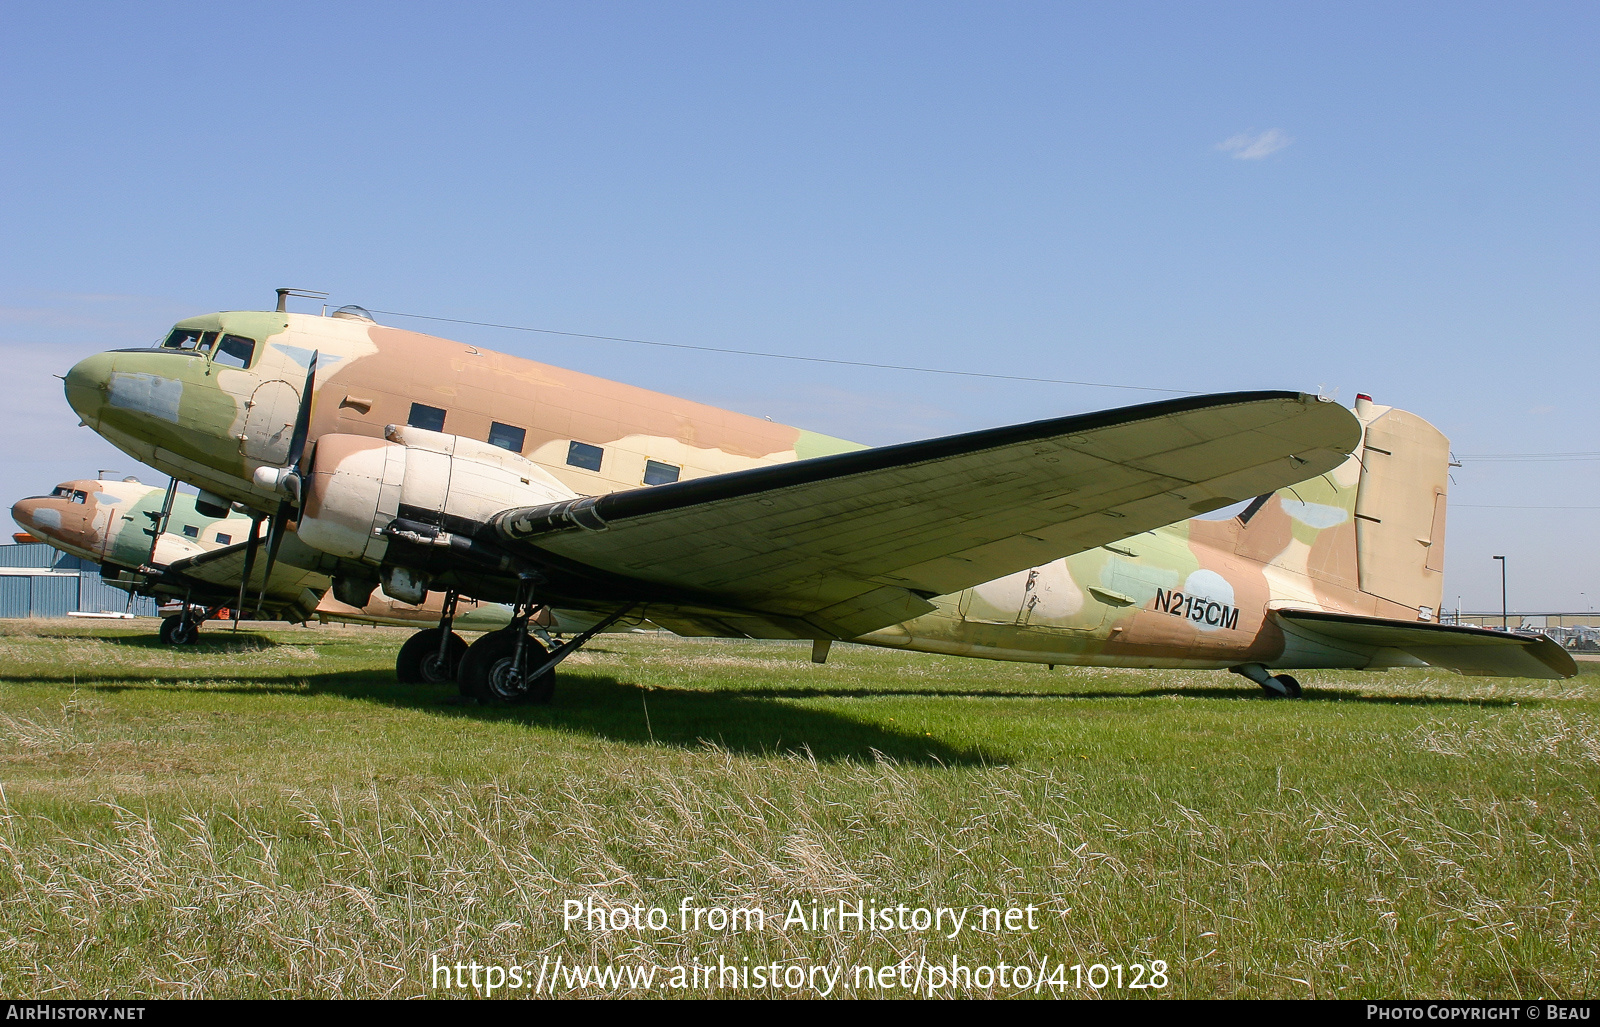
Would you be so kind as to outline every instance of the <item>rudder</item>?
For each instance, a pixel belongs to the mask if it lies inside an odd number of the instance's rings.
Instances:
[[[1448,439],[1426,420],[1404,410],[1377,407],[1359,398],[1355,411],[1365,424],[1361,478],[1355,509],[1356,545],[1361,591],[1418,610],[1420,619],[1431,619],[1440,607],[1443,590],[1444,542],[1450,456]],[[1372,417],[1363,417],[1363,406]]]

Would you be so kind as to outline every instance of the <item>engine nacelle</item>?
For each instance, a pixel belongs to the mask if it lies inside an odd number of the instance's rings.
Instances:
[[[311,469],[303,486],[305,505],[298,530],[300,540],[325,553],[374,565],[383,565],[390,543],[386,530],[398,517],[438,525],[446,521],[484,523],[494,514],[509,507],[562,501],[576,495],[541,467],[518,454],[472,439],[410,427],[388,426],[385,440],[347,434],[326,434],[317,440]]]

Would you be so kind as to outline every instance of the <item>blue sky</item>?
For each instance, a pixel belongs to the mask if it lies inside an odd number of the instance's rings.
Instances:
[[[1591,4],[942,4],[70,5],[11,2],[0,17],[0,343],[6,358],[0,415],[14,454],[0,461],[0,494],[13,498],[101,468],[140,471],[76,423],[51,376],[94,349],[147,343],[179,316],[266,304],[279,284],[327,290],[335,303],[652,340],[1195,391],[1286,387],[1405,406],[1439,425],[1462,455],[1598,451],[1597,374],[1600,9]],[[442,326],[452,336],[873,444],[1144,401],[1151,393],[860,370]],[[1498,552],[1510,557],[1512,607],[1580,609],[1599,588],[1600,461],[1476,462],[1455,471],[1446,605],[1499,607]]]

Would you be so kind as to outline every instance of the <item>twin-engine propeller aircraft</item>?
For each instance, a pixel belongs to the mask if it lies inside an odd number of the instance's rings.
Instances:
[[[1299,695],[1288,669],[1433,665],[1475,674],[1570,676],[1577,668],[1553,641],[1439,624],[1448,446],[1442,434],[1416,416],[1359,399],[1356,411],[1291,391],[1191,397],[875,449],[578,373],[380,324],[358,307],[323,317],[286,312],[281,291],[277,312],[222,312],[181,321],[154,348],[101,352],[71,368],[64,391],[83,422],[130,455],[201,489],[200,503],[220,511],[235,501],[265,516],[268,577],[292,525],[340,601],[361,606],[377,586],[408,603],[442,591],[441,661],[457,594],[513,604],[513,622],[468,648],[457,671],[462,690],[488,703],[550,700],[556,666],[598,631],[631,613],[683,635],[812,640],[815,661],[837,640],[996,659],[1132,667],[1233,668],[1273,695]],[[593,612],[590,629],[547,651],[527,628],[539,605]],[[1182,520],[1257,497],[1236,519]]]
[[[67,553],[97,563],[106,582],[131,593],[181,601],[180,612],[163,618],[159,637],[170,645],[186,645],[198,640],[199,625],[225,607],[237,615],[247,602],[260,602],[259,612],[275,619],[303,621],[315,615],[319,620],[398,626],[436,623],[442,615],[441,596],[421,605],[403,604],[377,590],[365,607],[351,607],[326,594],[329,578],[300,564],[316,562],[318,556],[288,537],[269,581],[257,572],[247,587],[243,580],[243,556],[257,519],[231,512],[220,518],[198,511],[192,497],[130,479],[76,479],[59,484],[49,495],[21,499],[12,506],[12,518],[33,537]],[[455,627],[471,631],[493,631],[508,625],[511,611],[504,605],[463,600],[456,610]],[[421,644],[397,661],[402,680],[426,680],[431,649]]]

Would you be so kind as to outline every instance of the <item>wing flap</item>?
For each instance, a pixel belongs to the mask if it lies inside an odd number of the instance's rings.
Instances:
[[[1471,676],[1496,676],[1556,679],[1571,677],[1579,672],[1573,658],[1559,644],[1545,636],[1529,637],[1481,628],[1425,622],[1406,622],[1319,611],[1277,610],[1274,615],[1298,627],[1327,638],[1364,647],[1400,650],[1427,664]]]

